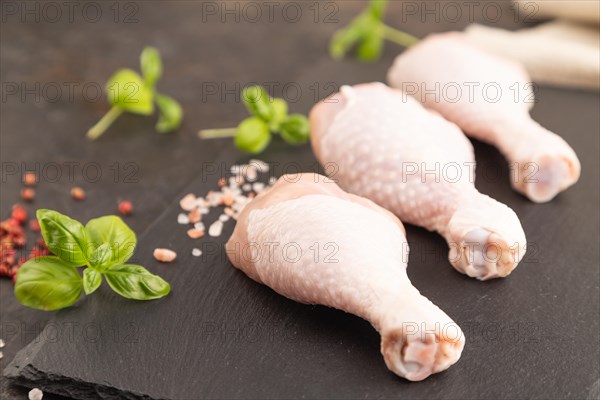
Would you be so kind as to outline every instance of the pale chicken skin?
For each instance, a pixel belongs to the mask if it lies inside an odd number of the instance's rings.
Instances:
[[[242,212],[232,236],[225,246],[231,263],[257,282],[268,286],[283,296],[302,303],[323,305],[342,310],[368,320],[381,335],[381,351],[388,369],[412,382],[422,380],[431,374],[445,370],[459,359],[464,345],[464,335],[456,323],[415,288],[410,282],[406,272],[408,248],[402,223],[392,214],[368,200],[346,193],[326,177],[315,174],[285,175],[270,189],[258,196]]]
[[[344,190],[369,199],[397,215],[401,221],[439,232],[449,244],[449,261],[458,271],[481,280],[508,276],[525,254],[526,239],[518,217],[509,207],[477,191],[474,186],[475,166],[473,147],[457,126],[425,108],[411,97],[380,83],[371,83],[352,87],[346,86],[338,93],[316,105],[310,113],[312,146],[317,157],[328,173]]]
[[[456,124],[467,134],[497,147],[507,159],[511,168],[511,184],[516,190],[535,202],[547,202],[579,180],[581,166],[575,152],[562,138],[543,127],[530,117],[529,112],[534,103],[533,85],[525,69],[518,63],[489,54],[469,43],[461,33],[452,32],[429,36],[397,57],[388,74],[388,80],[391,86],[404,91]]]

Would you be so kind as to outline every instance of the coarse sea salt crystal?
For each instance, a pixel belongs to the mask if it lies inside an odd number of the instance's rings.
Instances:
[[[248,183],[242,186],[242,189],[247,192],[251,191],[252,189],[252,185]]]
[[[211,207],[215,207],[219,205],[221,202],[223,197],[223,193],[211,192],[207,197],[208,202]]]
[[[209,212],[209,208],[205,207],[200,207],[202,208],[199,208],[201,214],[208,214]]]
[[[197,230],[201,231],[205,231],[205,224],[203,222],[199,222],[195,224],[194,223],[194,228]]]
[[[182,209],[186,211],[190,211],[194,208],[196,207],[196,200],[197,200],[195,195],[190,193],[182,198],[180,201],[180,205]]]
[[[243,171],[247,166],[246,164],[241,164],[243,165],[235,165],[230,168],[230,172],[235,175],[238,175],[242,173]]]
[[[209,227],[209,231],[208,232],[211,237],[217,237],[221,235],[223,228],[223,222],[219,220],[217,220]]]
[[[178,215],[177,222],[180,224],[184,225],[189,223],[189,218],[187,214],[181,213]]]
[[[206,207],[207,203],[205,199],[203,197],[199,197],[196,199],[195,206],[195,207],[199,208]]]
[[[198,257],[202,255],[202,251],[200,249],[196,248],[195,247],[192,251],[192,255],[196,257]]]
[[[222,214],[219,216],[219,220],[222,222],[227,222],[230,218],[229,216],[225,214]]]
[[[42,400],[43,396],[43,392],[39,389],[37,388],[35,388],[28,392],[28,399],[31,400]]]
[[[277,182],[277,178],[275,177],[270,177],[269,180],[269,185],[272,185],[276,183]]]
[[[256,167],[252,165],[249,165],[245,172],[246,178],[249,182],[254,182],[257,178],[258,172]]]
[[[265,184],[261,182],[255,182],[252,187],[255,192],[259,193],[263,191],[265,187]]]
[[[249,164],[255,166],[259,172],[264,173],[268,172],[270,168],[269,164],[261,160],[253,159],[254,160],[250,160]]]

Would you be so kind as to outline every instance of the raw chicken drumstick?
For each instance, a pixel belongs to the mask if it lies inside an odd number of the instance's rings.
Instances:
[[[534,202],[546,202],[579,180],[581,166],[575,152],[562,138],[542,127],[530,117],[529,112],[535,100],[529,76],[520,64],[491,55],[469,44],[461,33],[447,33],[430,36],[398,57],[387,75],[390,85],[413,95],[427,107],[438,112],[447,119],[455,123],[469,135],[496,146],[509,161],[511,168],[511,185]]]
[[[413,381],[423,380],[431,374],[445,370],[459,359],[464,345],[464,337],[459,327],[442,311],[424,296],[411,284],[406,273],[406,261],[408,249],[403,226],[395,216],[369,201],[344,192],[328,178],[315,174],[285,175],[269,190],[256,197],[242,212],[232,236],[226,245],[227,253],[232,263],[254,280],[270,287],[283,296],[302,303],[323,305],[336,308],[356,315],[369,321],[381,335],[381,350],[387,366],[394,373]]]
[[[518,264],[525,252],[525,235],[516,214],[507,206],[477,191],[474,186],[475,163],[472,145],[457,126],[425,108],[410,96],[379,83],[372,83],[352,87],[346,86],[338,93],[316,105],[311,112],[311,141],[317,157],[328,173],[344,190],[368,198],[396,214],[402,222],[418,225],[443,235],[450,246],[449,261],[458,271],[482,280],[508,275]]]

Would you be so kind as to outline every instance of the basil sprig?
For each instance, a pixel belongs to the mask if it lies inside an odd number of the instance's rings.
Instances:
[[[351,49],[355,48],[355,55],[358,60],[365,62],[371,62],[379,59],[383,51],[385,39],[391,41],[405,47],[409,47],[417,43],[419,39],[412,35],[395,29],[385,24],[383,20],[387,6],[388,0],[371,0],[367,9],[360,14],[347,26],[335,32],[330,43],[330,54],[332,58],[338,60],[343,58]]]
[[[73,305],[80,298],[82,290],[88,295],[94,292],[101,285],[103,276],[114,291],[124,297],[137,300],[149,300],[164,297],[170,292],[170,285],[160,277],[152,274],[140,265],[125,264],[132,256],[137,242],[136,235],[118,216],[106,216],[90,220],[84,227],[81,223],[55,211],[39,209],[37,215],[43,237],[48,247],[55,255],[30,259],[20,267],[16,277],[15,294],[20,303],[31,308],[46,310],[55,310]],[[83,278],[76,269],[84,266]]]
[[[183,116],[182,108],[178,102],[170,97],[160,93],[154,88],[162,75],[162,62],[159,51],[152,47],[146,47],[140,55],[140,65],[143,77],[131,69],[121,69],[111,76],[106,85],[105,89],[109,102],[112,107],[104,117],[86,133],[89,139],[94,140],[101,136],[116,119],[124,112],[148,116],[154,114],[154,103],[158,106],[160,113],[159,119],[156,125],[156,130],[161,133],[166,133],[177,129],[181,124]]]
[[[307,117],[301,114],[288,114],[288,104],[284,99],[278,98],[272,99],[263,87],[256,85],[244,88],[240,98],[252,116],[242,121],[236,128],[201,130],[198,135],[203,139],[220,138],[234,136],[234,144],[241,150],[248,153],[257,154],[265,150],[271,141],[273,134],[279,134],[286,143],[293,145],[300,145],[308,142],[310,137],[310,125]]]

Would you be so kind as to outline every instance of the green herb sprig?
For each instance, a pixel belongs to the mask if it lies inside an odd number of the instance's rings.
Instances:
[[[155,87],[162,74],[162,62],[159,51],[152,47],[146,47],[141,54],[140,61],[143,78],[136,72],[130,69],[121,69],[111,76],[105,87],[109,103],[112,107],[100,121],[87,132],[87,138],[94,140],[101,136],[120,115],[125,112],[149,116],[154,113],[154,103],[158,106],[160,113],[159,119],[156,125],[156,130],[161,133],[166,133],[176,130],[181,124],[183,116],[183,110],[179,103],[171,97],[159,93]]]
[[[234,143],[241,150],[248,153],[257,154],[262,152],[270,144],[273,134],[279,134],[283,140],[292,145],[299,145],[308,142],[310,135],[310,127],[307,117],[301,114],[294,114],[288,115],[288,104],[284,99],[278,98],[272,99],[263,87],[257,85],[247,87],[242,91],[241,98],[252,117],[247,118],[239,124],[237,128],[201,130],[198,135],[203,139],[221,138],[234,136]]]
[[[369,62],[375,61],[379,59],[382,53],[384,46],[384,41],[388,40],[407,47],[415,44],[420,40],[412,35],[395,29],[385,24],[383,20],[387,6],[388,0],[371,0],[368,8],[354,19],[350,24],[335,33],[330,43],[330,53],[331,57],[337,60],[342,59],[351,49],[355,48],[355,55],[360,61]]]
[[[20,267],[16,275],[15,294],[20,303],[31,308],[46,310],[54,310],[71,306],[80,298],[82,289],[88,296],[98,289],[104,277],[113,291],[126,298],[138,300],[151,300],[166,296],[170,291],[170,285],[160,277],[152,274],[142,266],[125,263],[132,257],[137,241],[135,234],[118,216],[106,216],[91,220],[84,226],[79,222],[55,211],[39,209],[37,215],[43,237],[48,247],[56,255],[30,259]],[[77,269],[81,266],[85,267],[82,278]]]

